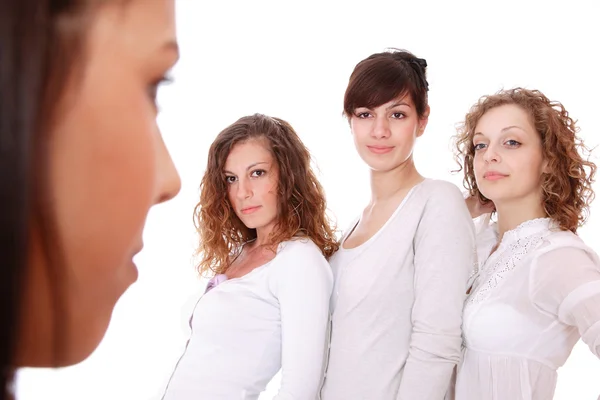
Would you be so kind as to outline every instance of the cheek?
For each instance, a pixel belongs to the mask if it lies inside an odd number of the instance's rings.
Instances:
[[[394,136],[404,141],[410,140],[415,138],[418,132],[418,121],[409,120],[403,119],[393,120],[390,127]]]
[[[278,202],[278,183],[277,178],[271,178],[261,182],[260,187],[260,191],[262,195],[263,201],[268,204],[270,208],[276,210],[273,212],[277,212]]]
[[[79,309],[92,312],[97,311],[102,315],[109,311],[122,293],[137,278],[137,271],[129,265],[134,252],[141,243],[141,235],[148,210],[153,203],[156,186],[156,158],[160,141],[154,117],[148,101],[132,81],[117,81],[120,90],[116,91],[111,85],[101,85],[105,80],[94,77],[91,84],[84,83],[78,98],[52,136],[51,147],[52,154],[51,181],[63,252],[72,275],[70,288]]]
[[[237,208],[237,200],[235,195],[234,194],[233,188],[232,185],[228,185],[227,188],[227,198],[235,211]]]
[[[531,154],[527,156],[520,159],[519,165],[518,169],[522,171],[525,179],[528,186],[539,186],[542,179],[543,167],[543,161],[539,154]]]
[[[473,157],[473,163],[472,161],[473,170],[476,176],[483,172],[483,168],[484,163],[482,155],[479,153],[475,153]]]
[[[365,120],[359,120],[355,122],[353,121],[351,124],[351,133],[353,137],[354,142],[357,147],[365,143],[369,136],[370,129],[369,126],[369,121]]]

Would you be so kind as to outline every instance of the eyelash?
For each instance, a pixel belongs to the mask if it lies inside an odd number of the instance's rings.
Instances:
[[[161,77],[152,83],[148,86],[148,95],[150,99],[155,106],[157,106],[157,96],[159,87],[165,84],[169,84],[173,82],[173,80],[171,76],[167,74],[166,74]]]
[[[261,173],[257,176],[253,176],[256,178],[258,178],[264,176],[266,173],[266,171],[262,169],[256,169],[258,170],[254,170],[251,172],[251,176],[258,172],[260,172]],[[230,176],[232,175],[224,177],[227,184],[231,184],[235,182],[235,176]],[[230,178],[234,178],[234,180],[230,180]]]
[[[372,113],[368,112],[361,112],[355,114],[357,118],[362,119],[364,119],[368,117],[365,115],[369,115]],[[391,114],[393,116],[398,115],[400,116],[394,118],[398,119],[403,118],[407,116],[402,112],[395,112]]]
[[[513,148],[517,147],[521,145],[521,143],[515,140],[512,139],[507,141],[503,143],[506,144],[510,142],[514,142],[515,143],[508,146]],[[476,143],[478,144],[474,144],[474,151],[477,151],[483,149],[483,147],[478,147],[481,145],[486,145],[483,143]]]

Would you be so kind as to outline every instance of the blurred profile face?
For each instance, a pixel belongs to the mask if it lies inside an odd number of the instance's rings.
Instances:
[[[372,109],[361,107],[356,109],[350,119],[350,124],[358,154],[371,169],[377,171],[390,171],[405,163],[412,155],[416,138],[422,135],[427,124],[428,120],[429,109],[427,109],[424,117],[420,119],[410,95],[407,95]]]
[[[42,234],[35,225],[32,230],[31,272],[27,279],[20,340],[22,345],[17,354],[18,365],[41,366],[69,365],[82,361],[97,347],[106,332],[115,303],[129,286],[136,281],[138,272],[131,258],[142,249],[142,232],[150,207],[176,196],[180,188],[180,180],[165,146],[156,122],[157,110],[155,99],[157,87],[179,57],[175,39],[174,0],[129,0],[104,2],[95,13],[91,24],[81,28],[87,30],[82,68],[81,78],[68,85],[65,91],[65,107],[59,111],[49,136],[49,168],[52,204],[64,265],[49,265],[41,251]],[[61,331],[67,335],[66,346],[58,354],[52,353],[56,348],[52,338],[56,321],[53,288],[55,283],[47,274],[59,269],[59,292],[64,298],[64,310],[60,310]]]
[[[475,152],[473,164],[477,185],[483,195],[494,202],[497,207],[506,204],[527,201],[527,204],[541,204],[543,200],[541,187],[542,175],[547,167],[544,159],[542,145],[540,136],[537,132],[530,117],[524,109],[514,104],[509,104],[492,108],[481,117],[476,126],[473,141]]]
[[[278,210],[278,165],[270,150],[266,139],[255,139],[236,144],[229,153],[223,170],[228,186],[228,198],[236,214],[246,227],[257,230],[257,236],[266,238],[270,234],[277,222]]]

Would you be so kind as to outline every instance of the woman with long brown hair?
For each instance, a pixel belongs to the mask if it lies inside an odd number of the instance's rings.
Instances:
[[[292,127],[281,119],[255,114],[240,119],[222,131],[210,147],[207,168],[202,179],[200,200],[195,211],[195,219],[200,238],[200,274],[212,277],[204,294],[197,303],[190,322],[192,333],[185,350],[177,365],[165,392],[164,400],[209,399],[256,399],[280,368],[282,372],[281,387],[275,399],[312,400],[316,397],[321,378],[329,317],[329,303],[332,287],[332,274],[327,260],[338,247],[332,226],[327,216],[324,192],[311,167],[310,154]]]
[[[457,136],[457,156],[464,169],[464,182],[471,195],[469,203],[474,217],[486,209],[491,212],[483,216],[477,241],[479,264],[464,310],[463,330],[465,347],[463,360],[457,371],[456,400],[550,400],[554,395],[558,368],[565,363],[576,342],[582,338],[596,356],[600,356],[600,258],[577,235],[577,229],[585,222],[594,193],[592,187],[597,166],[586,158],[587,149],[577,134],[579,128],[561,103],[552,101],[539,91],[517,88],[482,97],[467,114]]]
[[[21,0],[0,2],[0,238],[0,399],[12,398],[12,382],[15,369],[21,367],[57,367],[75,364],[88,357],[104,336],[115,304],[123,292],[136,280],[137,270],[131,258],[142,249],[142,231],[150,207],[175,196],[181,184],[156,124],[156,90],[177,59],[173,0],[109,0]]]

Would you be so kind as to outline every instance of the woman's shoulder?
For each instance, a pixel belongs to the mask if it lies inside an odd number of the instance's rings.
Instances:
[[[423,207],[423,212],[427,214],[442,215],[459,215],[461,218],[471,220],[471,218],[462,193],[456,185],[448,181],[437,179],[427,179],[420,184],[413,203]]]
[[[555,229],[551,229],[543,238],[543,245],[538,248],[538,252],[545,253],[557,249],[572,249],[569,251],[578,252],[584,251],[596,258],[598,257],[595,251],[585,243],[581,237],[572,231]]]
[[[436,197],[451,196],[454,198],[459,198],[464,201],[463,195],[460,190],[456,185],[449,181],[438,179],[427,178],[420,184],[421,192],[430,196]]]
[[[326,260],[322,253],[320,248],[308,237],[296,237],[283,242],[279,245],[277,257],[287,260],[309,260],[318,261],[322,260],[326,263]]]
[[[331,267],[319,248],[310,238],[304,237],[299,237],[282,242],[279,246],[277,254],[270,269],[275,276],[284,276],[286,280],[292,279],[299,274],[303,276],[307,275],[314,276],[327,276],[331,275]]]

